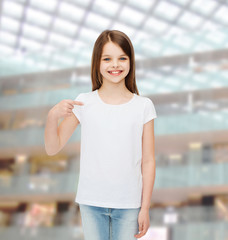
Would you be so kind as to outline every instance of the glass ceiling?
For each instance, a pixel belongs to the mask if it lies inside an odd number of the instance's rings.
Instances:
[[[224,0],[162,0],[158,1],[144,0],[114,0],[48,0],[44,1],[36,0],[1,0],[0,5],[0,77],[35,72],[61,69],[84,66],[90,66],[93,44],[101,32],[106,29],[116,29],[125,32],[131,39],[135,48],[136,60],[147,59],[169,56],[223,49],[228,48],[228,1]],[[175,78],[171,83],[175,85]]]

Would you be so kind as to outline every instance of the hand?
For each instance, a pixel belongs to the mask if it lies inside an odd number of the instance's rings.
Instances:
[[[64,117],[71,116],[72,112],[72,110],[74,107],[74,105],[84,105],[84,103],[79,101],[75,101],[70,99],[65,99],[61,101],[57,104],[51,109],[51,114],[52,114],[58,119]]]
[[[139,233],[134,235],[134,237],[139,238],[140,238],[145,235],[150,225],[150,223],[149,210],[147,209],[141,208],[141,209],[138,215],[139,232]]]

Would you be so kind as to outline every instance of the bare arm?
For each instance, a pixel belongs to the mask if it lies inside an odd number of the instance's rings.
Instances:
[[[72,114],[71,116],[65,117],[63,121],[58,125],[58,119],[57,119],[50,113],[48,116],[45,131],[45,148],[48,155],[53,156],[51,155],[56,155],[65,145],[77,127],[79,123],[79,121],[73,113]]]
[[[61,123],[58,128],[59,142],[60,146],[59,151],[63,148],[68,141],[70,137],[71,137],[73,133],[76,129],[79,123],[80,123],[76,116],[72,113],[71,116],[66,117]]]
[[[143,180],[142,197],[142,202],[141,209],[138,216],[139,229],[139,233],[134,235],[136,238],[140,238],[145,235],[150,225],[149,208],[150,208],[151,198],[153,190],[155,179],[155,163],[154,142],[154,120],[152,120],[146,123],[145,123],[143,127],[142,148],[143,153],[142,154],[142,176]]]
[[[58,133],[58,118],[53,114],[52,110],[50,110],[47,117],[45,131],[45,149],[48,155],[55,155],[60,147],[60,143]]]
[[[144,125],[143,136],[143,146],[142,167],[143,184],[142,199],[142,208],[145,209],[149,210],[150,206],[153,189],[155,180],[155,168],[156,170],[155,162],[154,141],[154,120],[153,120],[151,121],[150,121]]]
[[[45,149],[47,154],[51,156],[57,154],[65,145],[77,127],[79,123],[79,121],[75,115],[72,111],[74,107],[74,105],[83,105],[83,103],[78,101],[68,100],[63,100],[52,108],[49,112],[47,117],[45,131]],[[58,120],[62,117],[64,117],[64,119],[60,124],[58,127]]]

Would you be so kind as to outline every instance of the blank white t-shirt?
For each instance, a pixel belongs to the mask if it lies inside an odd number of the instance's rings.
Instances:
[[[134,94],[131,100],[126,103],[118,105],[106,104],[101,98],[96,90],[91,92],[81,93],[74,99],[77,101],[82,101],[84,106],[74,105],[73,112],[81,123],[81,140],[79,180],[75,202],[94,206],[110,208],[139,208],[141,205],[142,189],[142,175],[141,171],[142,149],[142,142],[143,124],[157,117],[154,105],[150,98]]]

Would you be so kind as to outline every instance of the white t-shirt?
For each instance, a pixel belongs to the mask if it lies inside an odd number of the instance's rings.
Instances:
[[[79,180],[75,202],[94,206],[110,208],[139,208],[141,205],[142,189],[142,175],[141,171],[142,149],[142,142],[143,124],[157,117],[153,102],[148,97],[140,96],[136,94],[126,103],[118,105],[108,104],[102,101],[96,89],[95,91],[84,93],[80,93],[75,100],[84,102],[84,106],[74,105],[73,112],[80,122],[81,126],[80,172],[79,173]]]

